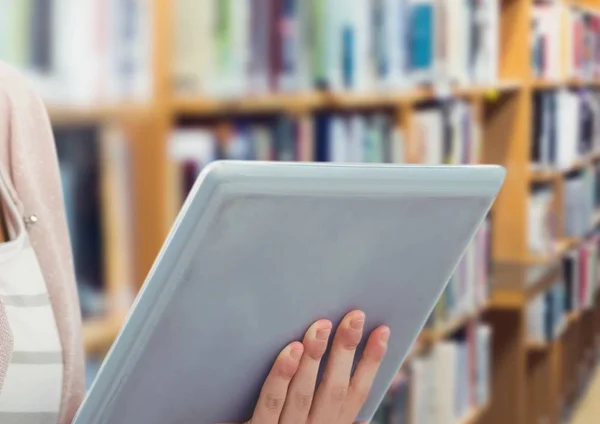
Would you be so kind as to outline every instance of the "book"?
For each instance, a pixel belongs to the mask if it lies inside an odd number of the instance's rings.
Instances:
[[[528,207],[528,231],[527,238],[529,251],[533,254],[540,256],[546,256],[554,253],[556,245],[556,233],[557,235],[556,222],[552,209],[552,205],[554,201],[554,193],[550,187],[545,186],[534,187],[529,198]]]
[[[567,311],[565,305],[565,301],[567,298],[566,287],[563,281],[559,280],[544,292],[537,295],[527,306],[527,337],[530,342],[548,343],[559,337],[566,326]]]
[[[563,5],[557,2],[547,2],[533,4],[532,23],[532,46],[531,50],[533,75],[538,78],[555,81],[563,77],[561,56],[563,39],[561,30],[563,14],[567,13]]]

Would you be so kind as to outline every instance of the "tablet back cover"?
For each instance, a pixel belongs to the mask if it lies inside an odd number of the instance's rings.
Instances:
[[[365,311],[367,332],[382,324],[391,326],[391,342],[370,396],[358,418],[369,421],[475,231],[484,218],[502,182],[504,172],[500,167],[429,171],[416,168],[408,171],[390,170],[372,178],[366,168],[361,184],[353,172],[340,179],[281,178],[278,184],[265,177],[271,170],[267,169],[259,176],[251,176],[253,167],[237,172],[235,163],[219,167],[219,174],[196,186],[149,277],[122,333],[113,347],[77,417],[76,424],[120,423],[139,424],[220,423],[248,421],[262,384],[276,355],[290,340],[301,340],[304,332],[313,321],[325,317],[337,324],[347,312],[357,307]],[[229,171],[241,178],[223,176]]]

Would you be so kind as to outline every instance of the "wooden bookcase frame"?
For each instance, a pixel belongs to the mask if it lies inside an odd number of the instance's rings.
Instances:
[[[492,396],[490,404],[466,418],[464,423],[498,424],[557,423],[565,405],[577,396],[579,382],[593,366],[600,332],[600,307],[569,317],[567,328],[559,339],[549,344],[528,344],[526,337],[526,305],[533,296],[548,288],[560,275],[560,256],[568,249],[581,241],[561,238],[555,256],[543,258],[533,257],[527,250],[527,204],[532,183],[545,182],[552,184],[559,197],[565,172],[534,172],[529,165],[533,107],[532,96],[535,91],[565,87],[600,86],[600,81],[580,81],[576,80],[540,81],[532,77],[529,40],[533,0],[501,0],[499,84],[452,89],[450,97],[467,99],[473,104],[482,132],[482,162],[502,164],[508,171],[505,184],[492,210],[493,258],[495,262],[492,293],[488,306],[449,325],[448,330],[423,336],[433,342],[449,335],[457,328],[482,320],[493,325]],[[176,95],[171,84],[173,5],[171,0],[152,0],[154,7],[153,100],[148,104],[81,110],[48,108],[53,123],[100,123],[107,121],[120,123],[130,137],[133,156],[134,182],[135,290],[139,289],[169,230],[175,214],[169,180],[171,169],[167,151],[168,137],[180,116],[218,116],[283,111],[302,116],[318,109],[394,108],[397,124],[404,132],[408,162],[415,161],[412,117],[415,107],[424,102],[436,99],[437,94],[429,89],[415,89],[398,95],[309,93],[294,95],[279,94],[231,101],[223,101]],[[105,352],[123,321],[124,311],[119,311],[105,319],[84,324],[86,348],[89,353]],[[563,0],[564,4],[600,10],[600,0]],[[600,155],[594,153],[575,166],[580,166],[600,160]]]

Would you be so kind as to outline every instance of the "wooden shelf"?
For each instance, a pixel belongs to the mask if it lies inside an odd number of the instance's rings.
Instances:
[[[468,413],[465,418],[459,420],[458,424],[477,424],[488,409],[488,404],[483,406],[475,409]]]
[[[555,181],[556,179],[560,178],[561,174],[555,170],[545,169],[532,169],[530,172],[530,179],[532,183],[550,183]]]
[[[576,311],[569,313],[569,314],[567,318],[568,324],[568,325],[572,325],[574,323],[578,322],[581,317],[581,311]]]
[[[554,262],[558,261],[563,257],[565,253],[577,246],[581,240],[576,238],[565,238],[555,242],[554,252],[546,256],[540,255],[530,254],[529,257],[528,262],[534,264],[545,264]]]
[[[562,275],[561,260],[555,260],[542,264],[502,263],[496,263],[493,267],[491,279],[492,290],[489,305],[490,309],[519,309],[523,307],[532,299],[549,288]]]
[[[515,91],[522,87],[522,83],[509,81],[493,85],[480,85],[451,88],[447,90],[438,90],[431,88],[409,89],[405,91],[391,94],[385,92],[364,94],[358,93],[341,93],[323,92],[292,94],[277,94],[250,96],[238,99],[222,100],[213,100],[196,97],[176,96],[171,106],[172,112],[176,115],[215,115],[265,113],[281,111],[295,113],[317,109],[342,109],[383,108],[419,103],[451,97],[462,97],[466,98],[479,97],[492,100],[503,94]]]
[[[552,80],[538,79],[534,79],[531,83],[531,88],[538,90],[549,90],[556,89],[564,87],[571,87],[576,88],[590,86],[600,86],[600,80],[596,79],[588,80],[577,78],[571,78],[567,79]]]
[[[109,121],[141,120],[151,112],[152,107],[148,105],[121,104],[121,105],[89,106],[82,105],[80,106],[64,106],[48,105],[46,106],[50,119],[54,125],[81,125],[96,124]]]
[[[534,183],[547,183],[552,182],[572,172],[581,170],[599,160],[600,160],[600,152],[591,152],[565,169],[534,169],[530,170],[530,180]]]
[[[464,314],[451,320],[441,328],[433,329],[424,329],[421,336],[422,342],[428,344],[447,338],[461,329],[480,315],[480,311],[478,309],[477,311]]]
[[[547,342],[535,341],[528,340],[530,341],[527,341],[527,351],[530,353],[543,353],[548,351],[551,345]]]
[[[108,351],[118,334],[124,322],[124,318],[122,316],[115,314],[116,315],[100,318],[95,318],[84,321],[83,330],[83,334],[84,346],[86,354],[102,354]]]

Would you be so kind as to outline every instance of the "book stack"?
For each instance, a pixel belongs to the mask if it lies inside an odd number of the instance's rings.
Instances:
[[[575,165],[580,158],[589,153],[600,149],[600,99],[597,93],[587,90],[574,91],[567,89],[561,89],[554,91],[535,92],[534,97],[534,126],[531,155],[534,168],[551,168],[566,169]]]
[[[16,67],[30,78],[35,88],[47,102],[54,104],[86,104],[127,100],[142,101],[149,100],[151,95],[152,73],[151,27],[152,17],[150,2],[141,0],[51,0],[0,0],[0,59]]]
[[[490,220],[485,220],[467,249],[460,262],[428,320],[425,328],[436,330],[443,330],[449,324],[470,314],[474,314],[479,309],[485,305],[489,296],[489,269],[491,261],[490,240]]]
[[[419,109],[414,112],[412,133],[414,146],[413,159],[420,163],[429,164],[470,164],[479,163],[481,146],[480,129],[475,118],[472,106],[467,102],[459,100],[453,100]]]
[[[567,312],[576,312],[588,309],[594,306],[594,298],[598,288],[598,252],[600,235],[596,233],[591,236],[583,243],[579,247],[567,252],[563,259],[565,294],[565,308]]]
[[[566,237],[581,238],[587,235],[590,231],[594,229],[595,199],[595,194],[597,190],[597,185],[596,176],[591,167],[590,167],[567,177],[564,182],[563,205],[563,232]]]
[[[176,0],[175,5],[176,28],[173,40],[174,60],[173,83],[177,91],[217,98],[243,96],[251,93],[298,92],[325,89],[340,91],[384,91],[409,88],[420,84],[491,84],[497,81],[499,46],[499,0],[376,0]]]
[[[559,337],[566,325],[566,316],[565,298],[566,300],[565,286],[562,281],[558,281],[547,291],[536,296],[527,306],[527,338],[531,342],[547,343]]]
[[[583,9],[575,7],[570,7],[567,9],[566,22],[566,69],[567,77],[588,80],[600,78],[600,52],[599,48],[600,38],[600,14],[587,9]]]
[[[485,406],[490,401],[491,350],[492,334],[490,326],[483,324],[477,324],[468,328],[461,334],[452,339],[438,342],[426,354],[412,359],[402,372],[401,377],[395,381],[372,424],[396,424],[400,423],[427,424],[457,424],[473,411]]]

